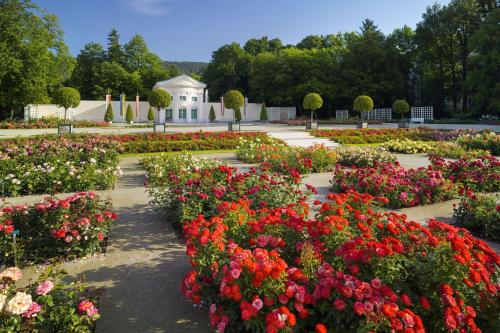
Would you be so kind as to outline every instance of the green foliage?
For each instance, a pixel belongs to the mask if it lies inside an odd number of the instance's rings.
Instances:
[[[224,106],[229,109],[232,109],[234,112],[234,116],[237,121],[241,120],[241,114],[240,109],[244,104],[244,97],[242,93],[236,90],[228,90],[224,95]],[[239,120],[238,119],[237,117],[239,117]]]
[[[264,101],[262,104],[260,115],[260,120],[262,121],[266,121],[268,120],[268,116],[267,109]]]
[[[366,113],[370,111],[373,107],[374,105],[373,101],[370,96],[362,95],[357,97],[354,101],[353,107],[354,111],[361,113]]]
[[[303,102],[303,107],[304,109],[314,111],[321,108],[323,105],[323,100],[321,96],[317,93],[309,93],[304,97]]]
[[[104,116],[104,121],[108,122],[112,122],[114,119],[114,115],[112,103],[109,103]]]
[[[0,110],[0,117],[4,118],[11,115],[15,111],[20,111],[26,104],[48,103],[50,94],[68,78],[74,66],[74,61],[63,41],[63,35],[56,17],[41,10],[31,1],[8,0],[0,2]],[[23,115],[19,112],[18,117]]]
[[[236,109],[235,111],[235,115],[234,113],[235,120],[236,122],[240,122],[242,119],[242,115],[240,109]]]
[[[410,111],[410,107],[408,103],[404,100],[398,100],[393,103],[392,108],[393,112],[401,115],[401,119],[402,118],[404,117],[402,116]]]
[[[149,122],[153,122],[154,120],[154,112],[152,107],[150,106],[148,110],[147,118]]]
[[[479,236],[496,241],[500,240],[500,210],[497,209],[497,204],[500,200],[500,196],[497,194],[475,194],[469,191],[461,200],[459,204],[455,207],[454,212],[455,217],[459,226],[467,229],[478,234]]]
[[[162,108],[167,108],[165,107],[171,106],[170,105],[172,101],[172,96],[166,91],[162,89],[154,89],[150,94],[148,100],[150,104],[153,107],[157,107],[158,111]]]
[[[64,119],[65,123],[67,116],[67,110],[70,108],[75,108],[79,106],[80,102],[80,93],[76,89],[69,87],[61,87],[54,92],[52,98],[53,103],[59,107],[63,107],[65,110]]]
[[[484,22],[476,33],[472,37],[471,41],[473,52],[470,56],[471,67],[469,76],[467,79],[468,86],[473,94],[472,100],[475,113],[479,115],[484,114],[500,115],[500,98],[499,79],[497,74],[496,78],[492,73],[500,73],[500,30],[497,25],[500,20],[500,7],[493,11],[488,19]]]
[[[128,123],[132,123],[134,119],[134,116],[132,108],[130,104],[129,104],[126,111],[126,120]]]
[[[216,120],[216,116],[215,111],[213,107],[213,105],[212,105],[209,112],[209,118],[210,122],[214,122]]]

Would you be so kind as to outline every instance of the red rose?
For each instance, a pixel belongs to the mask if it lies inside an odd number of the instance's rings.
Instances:
[[[315,328],[315,332],[318,333],[327,333],[328,331],[327,327],[323,324],[319,324],[321,323],[317,324],[316,324]]]

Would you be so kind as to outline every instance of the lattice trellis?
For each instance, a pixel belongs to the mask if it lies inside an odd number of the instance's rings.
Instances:
[[[411,110],[411,118],[421,118],[433,120],[433,108],[432,106],[429,106],[425,107],[412,107]]]
[[[294,107],[267,107],[268,115],[270,120],[272,121],[287,120],[296,118],[296,108]],[[287,119],[282,119],[285,118]]]
[[[348,119],[348,110],[336,110],[336,119]]]
[[[392,109],[390,108],[380,108],[378,109],[373,109],[369,111],[367,115],[367,119],[381,120],[385,120],[389,121],[392,120]]]

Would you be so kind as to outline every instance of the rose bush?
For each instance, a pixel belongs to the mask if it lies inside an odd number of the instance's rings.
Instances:
[[[6,120],[0,121],[0,129],[34,129],[57,128],[58,124],[63,124],[64,120],[59,118],[53,117],[45,117],[47,118],[35,119],[24,121]],[[74,120],[70,122],[74,127],[78,128],[91,127],[105,127],[109,126],[109,122],[100,121],[78,120]]]
[[[291,147],[277,140],[273,140],[267,143],[261,142],[260,140],[252,141],[241,139],[238,147],[237,158],[245,162],[252,163],[260,163],[263,167],[268,168],[274,171],[286,171],[295,170],[303,174],[314,172],[322,172],[331,170],[337,161],[337,157],[335,151],[322,145],[315,145],[309,148]]]
[[[489,150],[492,154],[497,156],[500,155],[500,136],[493,132],[483,132],[476,134],[466,134],[461,136],[456,139],[457,143],[458,143],[465,148],[470,149],[474,149]]]
[[[461,160],[447,162],[443,159],[438,157],[431,157],[430,160],[434,169],[442,172],[445,177],[462,186],[476,191],[497,192],[500,190],[500,160],[493,156],[487,155],[477,159],[466,158]]]
[[[332,183],[332,190],[338,192],[346,192],[354,190],[376,196],[385,196],[388,200],[382,204],[388,207],[394,208],[409,207],[439,202],[453,198],[456,194],[456,190],[454,185],[449,179],[445,178],[442,172],[431,167],[414,169],[406,169],[401,167],[399,163],[384,162],[382,163],[376,163],[374,167],[360,168],[354,166],[352,170],[339,165],[336,166]]]
[[[373,209],[373,196],[351,192],[346,194],[329,194],[329,202],[318,203],[319,211],[312,220],[304,213],[308,208],[304,202],[276,208],[251,209],[247,201],[221,203],[210,219],[201,215],[184,225],[183,230],[193,270],[187,273],[182,284],[183,293],[195,303],[207,304],[211,326],[218,332],[439,332],[443,331],[492,332],[499,324],[498,313],[500,309],[498,283],[500,257],[483,242],[475,239],[466,231],[435,221],[430,221],[428,226],[408,221],[405,216],[390,212],[380,213]]]
[[[68,137],[59,137],[52,139],[38,138],[24,138],[20,140],[0,140],[0,172],[1,188],[3,196],[12,196],[43,193],[72,192],[99,189],[108,189],[114,186],[121,171],[118,165],[118,153],[116,145],[111,141],[97,137],[89,136],[77,141]]]
[[[459,204],[455,206],[454,213],[458,226],[466,228],[476,233],[482,237],[497,241],[500,240],[500,196],[497,194],[477,194],[470,190],[462,190],[463,195]]]
[[[0,215],[0,262],[13,263],[15,254],[23,263],[42,262],[50,258],[71,258],[80,257],[100,252],[104,245],[103,241],[107,238],[111,224],[116,217],[115,213],[110,212],[108,203],[102,201],[92,192],[87,193],[81,192],[64,199],[59,199],[48,197],[41,202],[33,205],[19,205],[2,207]],[[16,242],[14,247],[14,231],[17,232]]]
[[[470,157],[477,158],[491,154],[488,150],[474,149],[466,149],[454,142],[434,142],[432,150],[427,153],[431,156],[436,156],[440,157],[453,159],[470,158]]]
[[[12,267],[0,272],[0,331],[9,333],[40,332],[48,333],[69,332],[89,333],[93,332],[94,324],[100,317],[94,298],[89,294],[84,285],[80,283],[65,285],[61,283],[62,273],[55,271],[50,267],[41,275],[37,283],[28,286],[24,288],[15,288],[15,282],[22,278],[22,273],[17,267]]]
[[[208,216],[220,203],[242,199],[251,200],[251,207],[275,207],[305,200],[308,194],[299,191],[300,174],[293,170],[288,174],[271,173],[266,171],[259,172],[253,167],[248,172],[238,173],[236,169],[214,161],[198,159],[188,155],[183,154],[176,156],[147,157],[140,162],[147,174],[146,182],[152,203],[162,210],[177,227],[201,214]]]
[[[345,166],[372,167],[377,162],[396,162],[396,156],[392,154],[383,147],[367,147],[345,146],[341,146],[335,149],[338,159],[338,163]]]
[[[407,139],[403,139],[399,140],[391,140],[384,143],[381,146],[391,152],[397,153],[410,154],[426,153],[433,150],[433,145],[429,143],[421,141],[414,141]]]

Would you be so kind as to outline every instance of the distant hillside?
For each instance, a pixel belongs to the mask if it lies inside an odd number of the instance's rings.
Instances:
[[[168,66],[173,65],[177,67],[183,72],[187,74],[194,73],[199,73],[207,67],[208,63],[204,62],[179,61],[178,62],[172,61],[165,61],[165,66]]]

